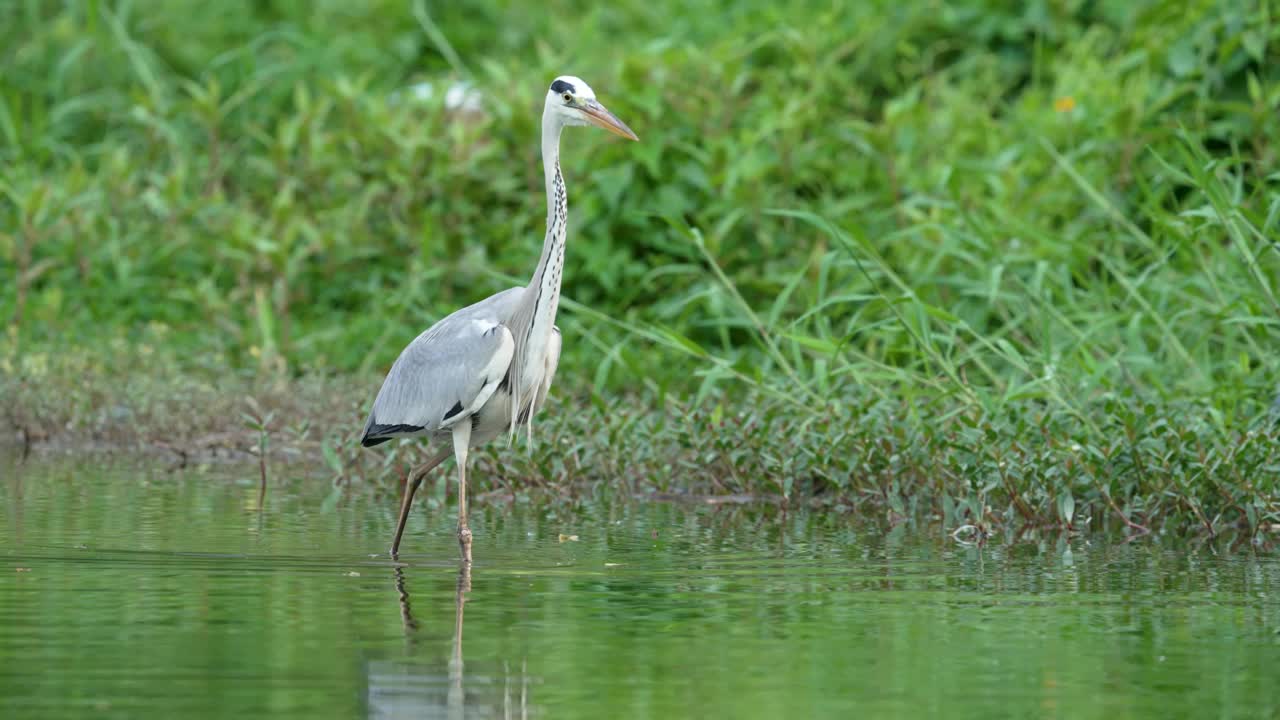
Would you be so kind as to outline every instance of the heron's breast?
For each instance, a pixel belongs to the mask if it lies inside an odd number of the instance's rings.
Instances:
[[[493,394],[485,404],[472,418],[473,425],[471,445],[479,445],[509,432],[511,428],[513,395],[507,386],[503,386]],[[514,414],[518,425],[527,424],[532,414],[532,404],[536,395],[532,391],[525,394],[521,399],[521,410]]]
[[[519,369],[521,374],[521,396],[525,395],[529,389],[535,389],[540,387],[546,371],[546,360],[550,346],[551,329],[552,325],[548,323],[546,331],[539,327],[534,328],[522,359],[523,367]]]

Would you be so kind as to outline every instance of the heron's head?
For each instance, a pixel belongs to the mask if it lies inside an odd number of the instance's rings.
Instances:
[[[544,113],[549,116],[558,118],[563,125],[595,125],[627,139],[638,140],[637,136],[627,126],[600,103],[596,99],[594,91],[581,79],[573,76],[560,76],[553,81],[547,94]]]

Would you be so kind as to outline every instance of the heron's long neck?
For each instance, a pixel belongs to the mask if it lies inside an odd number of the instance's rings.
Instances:
[[[553,321],[558,304],[566,238],[567,212],[567,196],[559,162],[559,147],[562,124],[552,117],[544,116],[542,132],[542,150],[547,202],[547,224],[541,256],[529,285],[529,291],[535,293],[535,320],[543,311],[549,316],[548,321]]]
[[[559,164],[559,143],[562,125],[557,118],[544,113],[542,136],[542,149],[548,209],[547,226],[541,257],[510,326],[515,344],[512,363],[515,402],[512,406],[513,415],[523,412],[526,405],[532,402],[545,370],[550,339],[559,301],[564,262],[567,216],[567,198]],[[513,416],[512,430],[516,423]]]

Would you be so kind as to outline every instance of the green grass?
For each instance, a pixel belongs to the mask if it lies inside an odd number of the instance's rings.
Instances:
[[[955,524],[1060,524],[1082,518],[1262,533],[1280,520],[1280,464],[1269,406],[1280,382],[1280,77],[1280,30],[1267,3],[852,3],[737,3],[732,10],[667,2],[555,3],[537,11],[492,3],[445,10],[420,2],[246,2],[238,11],[198,2],[28,2],[0,9],[0,314],[9,326],[0,360],[0,395],[14,425],[37,437],[96,424],[100,437],[154,438],[158,418],[177,420],[195,396],[227,413],[193,423],[238,427],[244,389],[327,428],[313,439],[347,473],[351,436],[382,372],[409,339],[448,311],[527,278],[538,255],[544,210],[535,127],[546,82],[564,71],[583,76],[643,140],[629,145],[586,130],[566,135],[565,162],[572,219],[558,406],[544,433],[570,442],[499,453],[492,483],[628,480],[648,490],[767,494],[907,515],[927,509]],[[414,82],[468,80],[484,93],[487,116],[468,120],[395,93]],[[325,404],[314,383],[342,388],[340,412]]]

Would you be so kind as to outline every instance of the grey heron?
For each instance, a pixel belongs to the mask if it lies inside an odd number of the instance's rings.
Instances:
[[[471,533],[467,521],[466,472],[468,450],[528,424],[544,404],[557,366],[561,347],[560,332],[554,323],[560,294],[566,240],[567,198],[559,161],[560,137],[565,126],[594,125],[633,141],[639,138],[620,120],[598,102],[592,89],[578,77],[560,76],[553,81],[546,96],[542,118],[542,151],[547,201],[546,231],[540,259],[527,286],[510,288],[448,315],[423,332],[400,353],[379,390],[364,429],[361,445],[369,447],[400,437],[450,438],[458,472],[458,539],[464,564],[471,564]],[[444,448],[408,473],[390,555],[396,556],[415,492],[426,474],[451,454]]]

